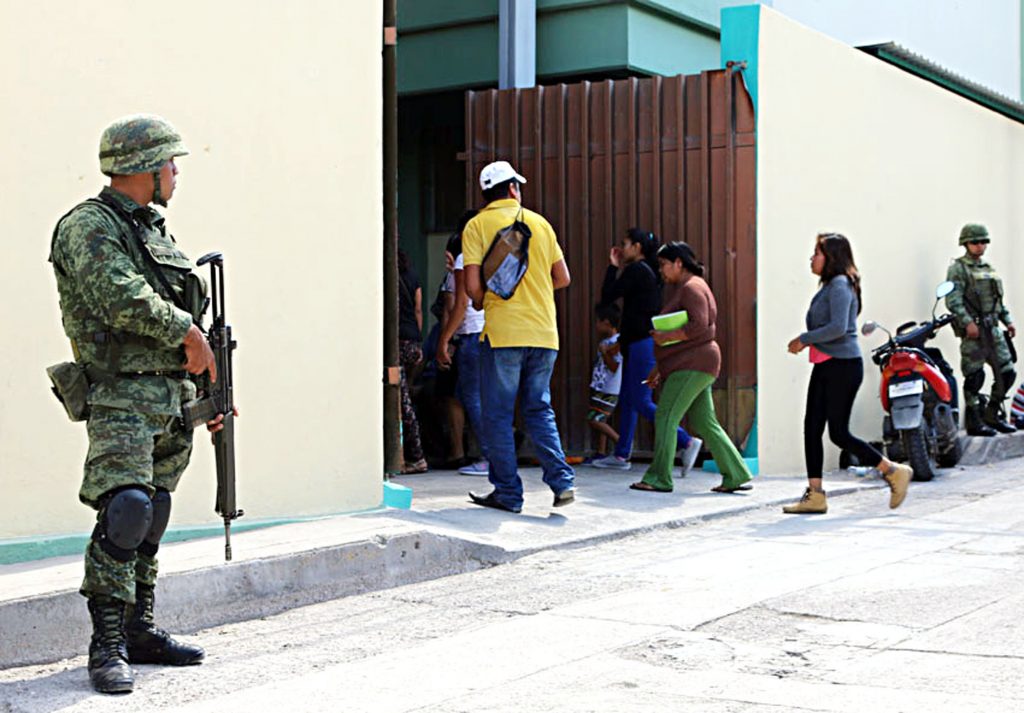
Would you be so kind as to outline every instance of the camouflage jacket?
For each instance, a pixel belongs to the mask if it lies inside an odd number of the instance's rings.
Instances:
[[[153,273],[155,269],[141,251],[147,250],[182,304],[189,280],[192,264],[166,231],[163,216],[151,208],[141,206],[116,190],[106,186],[99,197],[118,206],[121,212],[137,223],[134,227],[112,209],[86,200],[62,219],[55,230],[50,257],[55,270],[64,330],[71,341],[76,359],[112,377],[93,384],[88,401],[95,404],[154,413],[177,414],[183,387],[180,379],[157,376],[118,378],[117,374],[162,371],[182,371],[184,362],[183,339],[193,321],[192,314],[174,305]]]
[[[946,297],[946,306],[955,318],[954,325],[959,336],[969,322],[980,322],[986,318],[992,318],[991,326],[996,326],[997,320],[1009,325],[1013,320],[1003,302],[1003,292],[1002,281],[992,266],[984,260],[976,260],[965,255],[954,260],[947,272],[947,280],[954,282],[957,289]]]

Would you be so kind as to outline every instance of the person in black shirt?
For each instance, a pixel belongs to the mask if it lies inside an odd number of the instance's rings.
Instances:
[[[619,438],[614,453],[593,463],[594,467],[627,470],[631,468],[630,458],[637,419],[640,414],[653,423],[656,407],[651,395],[651,389],[643,382],[655,365],[651,317],[660,313],[661,305],[661,286],[657,271],[657,250],[660,243],[653,233],[636,228],[630,228],[619,244],[611,249],[606,274],[602,288],[601,303],[606,304],[622,299],[622,312],[619,342],[623,356],[623,372],[619,403]],[[683,476],[693,466],[703,441],[690,435],[680,426],[677,432],[677,445],[683,449]]]
[[[412,268],[407,254],[401,248],[398,252],[399,282],[399,348],[401,371],[400,385],[403,429],[403,447],[405,464],[401,473],[422,473],[428,470],[421,442],[419,426],[410,393],[410,372],[422,362],[422,289],[418,278]]]

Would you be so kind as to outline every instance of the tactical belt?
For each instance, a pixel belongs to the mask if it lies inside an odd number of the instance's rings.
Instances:
[[[88,340],[97,345],[107,345],[114,343],[121,345],[128,344],[133,344],[142,346],[151,347],[157,344],[157,340],[151,337],[124,332],[111,330],[107,331],[94,332],[90,335],[86,335]]]
[[[116,376],[124,378],[139,378],[153,376],[165,377],[175,379],[185,379],[188,375],[186,371],[182,370],[156,370],[154,371],[137,371],[117,372]]]

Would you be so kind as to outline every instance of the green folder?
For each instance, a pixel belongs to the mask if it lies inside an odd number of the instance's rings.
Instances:
[[[688,313],[684,310],[663,314],[652,317],[652,323],[656,331],[670,331],[681,328],[688,323]],[[661,346],[668,346],[680,343],[683,340],[674,340],[665,343]]]

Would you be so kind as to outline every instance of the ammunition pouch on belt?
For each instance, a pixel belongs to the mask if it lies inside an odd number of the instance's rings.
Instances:
[[[76,422],[87,420],[89,416],[88,398],[90,386],[86,365],[75,362],[63,362],[46,368],[47,373],[52,383],[52,391],[63,406],[70,420]]]

